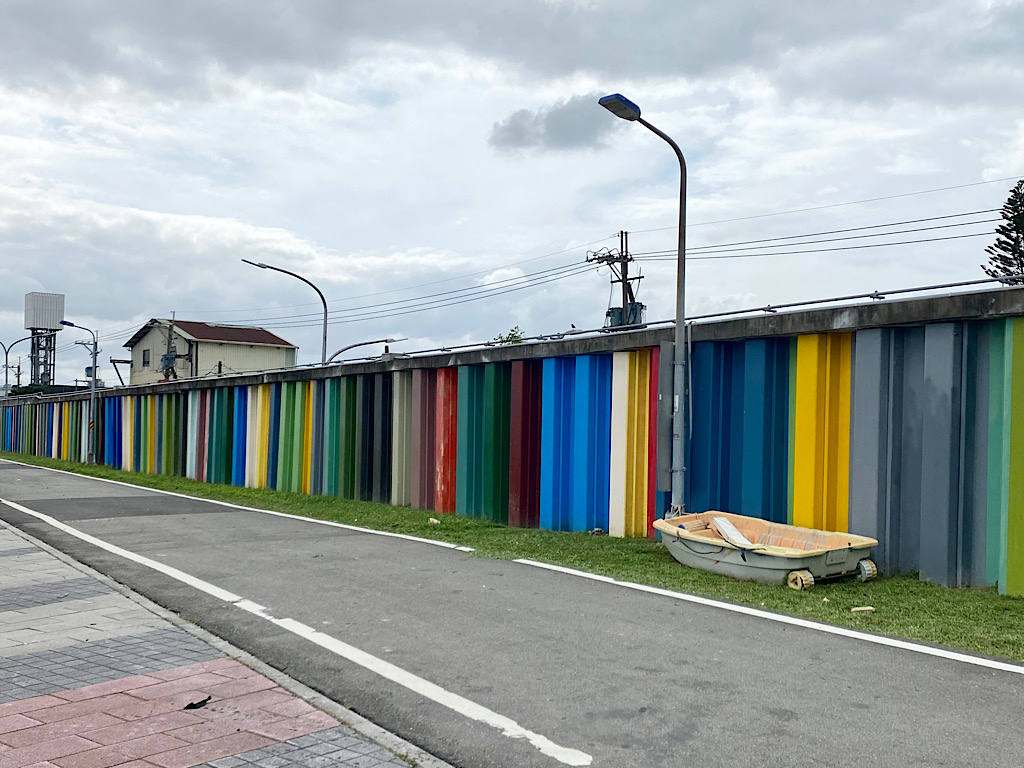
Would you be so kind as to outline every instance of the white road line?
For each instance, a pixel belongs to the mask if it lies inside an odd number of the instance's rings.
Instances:
[[[514,562],[578,577],[683,601],[721,609],[737,613],[812,630],[960,662],[995,670],[1024,675],[1024,666],[948,650],[831,625],[702,597],[630,582],[621,581],[605,576],[526,559],[518,559]]]
[[[286,630],[464,716],[500,730],[503,736],[515,739],[525,739],[542,753],[567,766],[590,766],[593,756],[574,749],[560,746],[544,736],[526,729],[513,720],[454,693],[386,661],[290,618],[277,618],[269,614],[265,607],[177,569],[107,542],[70,526],[48,515],[30,509],[18,503],[0,499],[0,503],[33,517],[57,529],[107,551],[164,574],[270,622]]]
[[[560,566],[519,558],[518,563],[684,601],[725,610],[789,625],[923,654],[1001,671],[1024,675],[1024,666],[929,646],[899,639],[886,637],[770,612],[689,594],[629,582],[619,581],[613,578]],[[403,538],[443,546],[461,551],[473,550],[447,543],[398,534],[392,534],[290,515],[188,496],[184,494],[145,488],[127,483],[99,478],[88,478],[190,499],[203,501],[235,508],[331,525],[388,536]],[[31,468],[38,468],[79,477],[89,477],[66,471],[13,462],[12,463]]]
[[[79,478],[112,484],[195,501],[199,501],[235,509],[280,517],[380,536],[407,540],[465,552],[473,552],[473,548],[442,541],[418,537],[410,535],[383,531],[281,512],[245,506],[223,501],[192,496],[186,494],[148,487],[105,478],[94,477],[64,470],[29,464],[8,459],[0,459],[2,461],[31,469],[37,469],[64,474]]]
[[[63,531],[94,545],[143,565],[203,591],[225,602],[233,603],[242,599],[240,596],[195,578],[177,569],[159,562],[124,549],[80,531],[44,514],[36,512],[16,503],[0,498],[0,502],[26,514],[33,516]]]

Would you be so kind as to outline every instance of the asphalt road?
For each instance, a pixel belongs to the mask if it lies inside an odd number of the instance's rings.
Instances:
[[[1024,675],[929,656],[506,561],[489,560],[437,546],[253,512],[0,461],[0,496],[99,539],[181,571],[265,607],[266,614],[296,621],[508,719],[554,744],[546,750],[459,711],[332,651],[289,628],[144,565],[80,539],[10,505],[0,504],[0,517],[213,632],[377,723],[459,767],[563,766],[565,755],[586,754],[595,766],[654,768],[658,766],[1020,766],[1024,761]]]

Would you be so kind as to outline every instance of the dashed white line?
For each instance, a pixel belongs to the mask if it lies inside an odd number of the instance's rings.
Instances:
[[[617,586],[746,615],[830,634],[1000,671],[1024,675],[1024,666],[893,638],[876,635],[712,599],[635,583],[620,581],[613,578],[565,567],[519,558],[518,563]],[[400,534],[383,532],[276,512],[195,497],[173,492],[147,488],[118,481],[99,478],[88,478],[136,489],[142,489],[193,500],[197,500],[239,509],[340,527],[379,535],[405,539],[461,551],[473,551],[472,548]],[[75,473],[11,461],[21,466],[48,470],[77,477],[84,477]]]

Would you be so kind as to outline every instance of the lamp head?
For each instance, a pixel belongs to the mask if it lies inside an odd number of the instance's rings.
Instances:
[[[60,324],[64,326],[75,327],[74,323],[66,320],[62,320],[61,319]]]
[[[259,268],[264,269],[268,268],[267,264],[260,262],[254,262],[250,260],[244,258],[240,260],[248,264],[255,266]]]
[[[632,121],[638,120],[641,115],[641,111],[638,105],[634,103],[620,94],[613,94],[599,98],[599,104],[607,109],[620,118]]]

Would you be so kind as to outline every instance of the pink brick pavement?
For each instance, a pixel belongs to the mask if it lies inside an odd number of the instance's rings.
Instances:
[[[186,768],[337,726],[338,722],[238,662],[225,658],[159,672],[149,673],[39,697],[0,704],[0,768]],[[212,696],[202,709],[184,710],[185,705]]]

